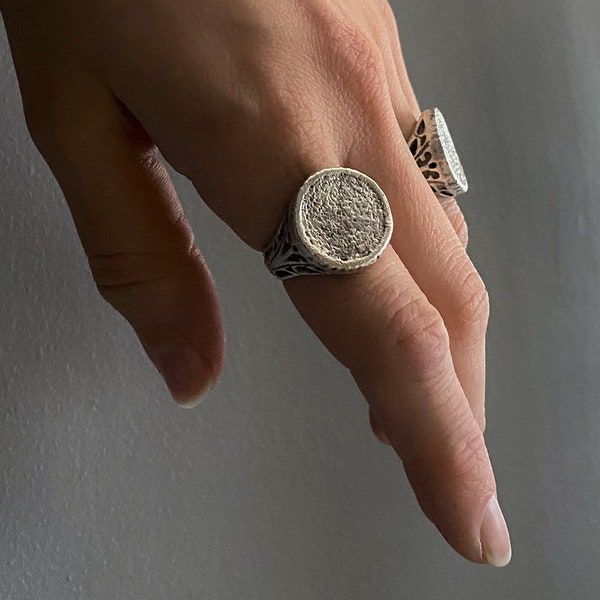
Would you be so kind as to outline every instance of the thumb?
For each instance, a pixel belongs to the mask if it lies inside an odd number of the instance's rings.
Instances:
[[[148,355],[163,376],[175,400],[192,407],[216,381],[223,367],[224,341],[221,317],[214,283],[184,215],[168,173],[156,154],[156,147],[142,127],[119,101],[93,81],[86,83],[80,81],[57,101],[37,104],[26,103],[27,124],[34,142],[48,163],[59,183],[67,201],[99,292],[131,324]]]

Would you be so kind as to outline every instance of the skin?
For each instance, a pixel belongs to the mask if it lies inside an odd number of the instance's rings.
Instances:
[[[406,143],[421,112],[406,71],[393,13],[385,0],[148,0],[142,4],[117,0],[5,0],[0,3],[19,82],[28,131],[63,189],[100,295],[128,320],[177,401],[191,407],[217,381],[224,362],[224,336],[215,285],[186,220],[162,159],[189,178],[204,201],[250,248],[265,250],[296,191],[310,174],[329,166],[356,168],[375,179],[388,196],[395,221],[392,241],[378,262],[353,276],[298,276],[282,284],[302,317],[329,350],[348,369],[369,405],[369,421],[375,435],[397,452],[422,509],[456,551],[471,561],[503,565],[510,558],[510,544],[502,513],[485,510],[497,489],[484,440],[485,342],[490,304],[485,286],[466,252],[467,228],[455,200],[437,201],[411,156]]]

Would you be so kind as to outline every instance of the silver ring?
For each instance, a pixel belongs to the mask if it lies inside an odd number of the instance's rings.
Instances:
[[[429,185],[438,198],[452,197],[465,193],[468,189],[468,183],[445,120],[440,110],[436,108],[431,108],[426,110],[421,114],[413,132],[407,142],[412,155]]]
[[[300,189],[294,201],[290,205],[273,241],[264,252],[264,263],[274,276],[282,280],[301,275],[336,274],[356,273],[374,263],[381,255],[389,243],[393,228],[392,213],[385,194],[374,180],[363,173],[353,169],[337,167],[324,169],[310,176]]]
[[[272,242],[264,252],[264,263],[274,276],[282,280],[301,275],[344,274],[357,272],[375,263],[390,242],[393,226],[392,214],[385,194],[374,180],[358,170],[336,167],[321,170],[308,178],[291,204]],[[467,191],[468,184],[443,115],[437,108],[429,108],[421,114],[413,132],[407,143],[412,154],[423,175],[438,198],[453,197]]]

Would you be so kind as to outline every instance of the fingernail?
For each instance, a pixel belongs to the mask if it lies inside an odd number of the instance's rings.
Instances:
[[[506,565],[510,562],[512,553],[510,539],[508,531],[504,517],[495,495],[489,501],[485,511],[480,531],[480,541],[482,549],[482,555],[485,561],[493,566],[502,567]]]
[[[196,406],[213,386],[214,382],[208,370],[206,362],[192,347],[184,345],[159,344],[144,346],[149,357],[162,376],[174,400],[184,408],[192,408]]]

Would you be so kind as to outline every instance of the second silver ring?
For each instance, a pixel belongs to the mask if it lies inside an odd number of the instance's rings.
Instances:
[[[429,108],[421,114],[413,132],[407,141],[411,153],[427,182],[438,198],[452,197],[465,193],[468,189],[468,183],[445,120],[439,108]]]

